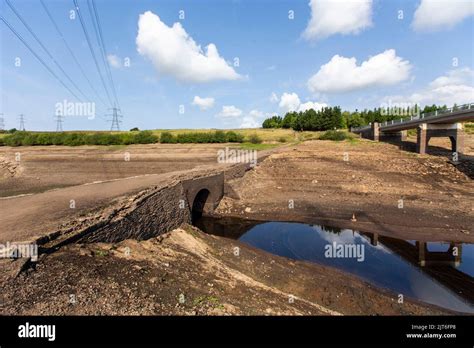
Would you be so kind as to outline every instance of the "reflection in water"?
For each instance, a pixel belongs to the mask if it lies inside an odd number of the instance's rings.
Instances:
[[[254,222],[246,220],[202,218],[195,224],[205,232],[236,239],[271,253],[297,260],[304,260],[337,268],[358,276],[375,285],[389,289],[396,293],[457,311],[474,313],[474,244],[408,241],[379,235],[323,226],[282,222]],[[363,261],[346,257],[329,258],[324,255],[328,245],[363,245],[365,253]]]

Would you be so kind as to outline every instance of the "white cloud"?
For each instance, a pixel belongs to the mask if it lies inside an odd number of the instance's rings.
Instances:
[[[412,27],[417,31],[434,31],[442,29],[448,29],[453,27],[460,22],[474,14],[474,2],[471,0],[422,0],[415,12]]]
[[[372,0],[311,0],[309,4],[311,11],[311,18],[305,30],[302,35],[307,40],[324,38],[336,34],[357,34],[364,29],[372,25]]]
[[[270,114],[254,109],[249,112],[248,115],[244,116],[240,125],[240,128],[260,128],[262,123],[262,120],[266,117],[270,117]]]
[[[249,116],[245,116],[243,119],[241,125],[240,123],[240,128],[259,128],[261,127],[261,123]]]
[[[231,106],[223,106],[221,112],[219,112],[216,116],[220,118],[226,118],[224,119],[235,118],[240,117],[242,114],[242,110],[241,110],[237,108],[233,105],[229,105]]]
[[[241,77],[219,54],[215,45],[211,43],[206,47],[204,52],[201,47],[195,42],[178,22],[169,27],[158,18],[160,17],[149,11],[139,15],[138,28],[138,34],[136,38],[137,49],[140,54],[150,59],[159,73],[167,74],[173,76],[179,80],[200,83],[218,80],[235,80]]]
[[[278,102],[279,99],[275,92],[272,92],[272,93],[269,99],[270,99],[270,102],[274,103]]]
[[[228,124],[239,125],[240,128],[257,128],[261,127],[262,122],[264,118],[269,117],[270,114],[254,109],[244,115],[243,111],[232,105],[228,106],[223,106],[221,111],[215,116],[224,120],[222,121]]]
[[[203,111],[207,110],[213,107],[216,99],[209,97],[202,98],[198,96],[195,96],[193,100],[192,105],[196,105],[197,106]]]
[[[310,102],[303,103],[299,106],[298,111],[305,111],[311,109],[318,111],[328,106],[328,105],[324,103],[320,103],[314,102],[308,101]]]
[[[264,113],[258,110],[254,110],[256,109],[249,111],[249,116],[255,118],[262,118],[266,115]]]
[[[301,103],[300,99],[296,93],[286,93],[285,91],[281,97],[279,105],[280,109],[285,112],[296,111],[299,107]]]
[[[408,79],[410,75],[411,66],[409,62],[397,56],[395,49],[389,49],[384,52],[372,57],[358,65],[355,57],[348,58],[337,55],[333,56],[331,60],[320,68],[318,72],[309,79],[307,84],[310,91],[315,92],[343,92],[375,86],[391,85]]]
[[[473,83],[474,79],[474,71],[467,67],[465,68],[461,68],[449,71],[447,73],[445,76],[441,76],[437,78],[430,83],[430,87],[434,89],[450,85],[458,85],[468,83]]]
[[[389,100],[395,102],[402,102],[421,105],[442,104],[449,106],[456,104],[458,105],[472,102],[474,99],[474,71],[469,68],[462,68],[458,69],[452,70],[445,75],[439,77],[434,80],[425,88],[407,96],[396,96],[386,97],[385,100]]]
[[[299,96],[295,93],[284,93],[281,97],[280,101],[279,106],[283,113],[295,111],[299,112],[308,110],[313,109],[317,111],[322,109],[324,107],[328,106],[328,104],[309,101],[302,104]]]

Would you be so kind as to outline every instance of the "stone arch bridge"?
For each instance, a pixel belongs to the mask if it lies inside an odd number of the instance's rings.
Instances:
[[[163,187],[152,189],[148,192],[142,193],[133,199],[133,203],[128,206],[107,221],[92,227],[76,236],[75,240],[81,242],[117,242],[127,239],[145,240],[167,232],[178,227],[183,223],[192,223],[205,213],[212,213],[224,195],[233,195],[225,181],[241,176],[252,167],[248,164],[240,164],[224,170],[211,172],[203,174],[191,174],[184,178],[180,178]]]

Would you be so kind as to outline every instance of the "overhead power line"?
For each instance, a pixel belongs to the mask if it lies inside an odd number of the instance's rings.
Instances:
[[[80,10],[77,0],[73,0],[79,19],[82,28],[88,45],[90,51],[101,80],[103,86],[106,92],[107,96],[108,99],[111,105],[113,105],[113,103],[110,97],[110,95],[105,82],[95,54],[88,32],[85,25],[84,19]]]
[[[79,92],[87,101],[89,99],[82,91],[66,72],[42,42],[34,32],[32,29],[19,13],[9,0],[5,0],[7,4],[14,13],[27,29],[29,32],[50,58],[53,62],[69,81]]]
[[[66,88],[77,100],[81,101],[81,100],[64,82],[44,61],[28,44],[19,33],[17,33],[13,27],[8,22],[4,17],[0,15],[0,18],[7,26],[18,38],[28,49],[43,66],[60,82],[62,86]]]
[[[91,8],[90,3],[92,3],[92,7],[94,14],[95,22],[97,23],[98,35],[96,29],[96,33],[98,40],[102,53],[102,58],[104,62],[105,68],[106,68],[110,83],[112,86],[112,91],[114,95],[116,105],[120,110],[120,104],[117,97],[117,92],[111,70],[110,71],[110,66],[109,62],[107,58],[107,49],[105,45],[104,35],[102,33],[102,27],[100,24],[99,13],[95,4],[95,0],[88,0],[89,9]],[[92,13],[91,16],[92,18]]]
[[[88,6],[91,16],[93,23],[94,30],[95,30],[98,43],[101,50],[103,62],[111,85],[112,86],[112,90],[116,104],[116,105],[120,110],[120,105],[118,101],[115,85],[107,57],[107,49],[106,49],[104,37],[102,33],[101,25],[97,9],[94,0],[88,0]],[[90,6],[92,2],[92,7]]]
[[[41,3],[48,17],[52,23],[55,28],[56,31],[62,40],[65,46],[73,59],[75,63],[78,67],[83,76],[86,80],[91,89],[100,102],[106,106],[106,104],[102,98],[94,87],[76,56],[71,48],[68,43],[56,22],[50,12],[44,1],[45,0],[40,0]]]

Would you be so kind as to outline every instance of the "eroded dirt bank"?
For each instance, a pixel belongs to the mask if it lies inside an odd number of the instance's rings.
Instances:
[[[272,155],[243,177],[229,182],[234,194],[221,201],[216,214],[226,216],[245,216],[252,219],[265,220],[282,220],[324,224],[332,226],[390,235],[405,239],[430,240],[446,240],[474,242],[474,184],[472,179],[474,170],[470,137],[466,142],[467,153],[456,166],[444,155],[420,155],[400,150],[398,146],[362,140],[351,142],[309,141],[277,154]],[[351,221],[353,213],[357,221]]]
[[[351,276],[334,269],[303,262],[297,262],[268,254],[232,240],[208,235],[191,226],[183,225],[183,227],[158,237],[143,241],[128,240],[114,244],[95,243],[82,245],[72,244],[48,255],[42,255],[37,265],[2,283],[1,314],[6,315],[18,314],[63,315],[96,315],[100,314],[121,315],[233,315],[237,314],[254,315],[328,315],[351,314],[450,314],[447,311],[405,299],[403,304],[398,303],[395,295],[384,292]]]

